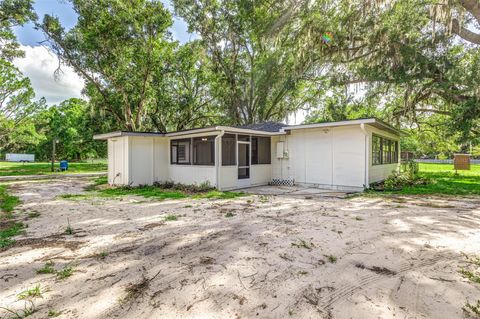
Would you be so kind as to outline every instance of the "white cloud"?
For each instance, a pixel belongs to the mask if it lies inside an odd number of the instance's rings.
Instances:
[[[58,57],[48,48],[41,46],[20,46],[25,53],[25,57],[21,58],[15,59],[13,63],[25,76],[29,77],[36,94],[37,99],[44,97],[49,105],[54,104],[73,97],[81,97],[81,92],[84,86],[84,81],[74,72],[72,68],[64,65],[61,68],[62,72],[56,80],[54,74],[59,65]]]

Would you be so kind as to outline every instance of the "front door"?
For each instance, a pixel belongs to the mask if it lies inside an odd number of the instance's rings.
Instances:
[[[238,156],[237,160],[238,166],[238,187],[246,187],[250,185],[250,142],[238,141],[237,144],[237,152]]]

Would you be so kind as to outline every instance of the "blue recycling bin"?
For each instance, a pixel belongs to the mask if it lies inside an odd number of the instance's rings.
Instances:
[[[67,171],[68,169],[68,161],[64,160],[60,161],[60,170],[63,171]]]

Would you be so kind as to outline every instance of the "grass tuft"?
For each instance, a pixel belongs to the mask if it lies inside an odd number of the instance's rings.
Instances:
[[[329,262],[332,263],[336,263],[338,259],[336,256],[332,255],[327,255],[329,256],[326,256]]]
[[[468,301],[463,308],[464,311],[470,314],[480,318],[480,300],[477,300],[476,304],[470,304]]]
[[[18,294],[17,297],[20,300],[30,300],[36,298],[43,298],[43,293],[40,284],[37,284],[36,286],[25,290]]]
[[[13,237],[19,234],[25,227],[25,225],[21,222],[9,222],[5,224],[7,226],[0,226],[0,249],[8,247],[15,243],[15,240],[11,239],[11,237]]]
[[[174,221],[178,220],[178,216],[176,215],[168,215],[164,217],[164,220],[167,221]]]
[[[60,270],[56,272],[57,278],[57,279],[62,280],[63,280],[69,277],[73,274],[74,270],[74,268],[70,266],[66,266]]]
[[[48,317],[52,318],[60,316],[62,313],[62,311],[57,311],[50,309],[48,312]]]
[[[309,243],[302,239],[299,239],[298,242],[295,242],[291,243],[291,245],[292,247],[303,248],[310,250],[314,247],[316,246],[312,243],[311,242]]]
[[[43,267],[39,269],[36,270],[37,274],[50,274],[55,273],[54,264],[54,262],[52,261],[48,261]]]

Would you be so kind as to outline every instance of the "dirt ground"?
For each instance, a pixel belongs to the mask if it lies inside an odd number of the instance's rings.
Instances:
[[[418,197],[384,199],[372,198],[353,198],[349,199],[276,196],[251,196],[227,200],[190,199],[158,201],[135,197],[125,197],[121,199],[90,198],[81,200],[61,199],[57,195],[82,193],[89,181],[76,179],[38,182],[20,182],[12,186],[12,191],[24,201],[16,213],[28,226],[24,235],[16,237],[17,243],[7,250],[0,252],[0,307],[17,310],[23,309],[25,302],[17,298],[18,293],[39,284],[44,296],[33,300],[37,311],[30,318],[46,318],[49,310],[61,311],[59,318],[363,318],[464,318],[468,315],[462,310],[465,302],[480,299],[480,289],[462,277],[459,270],[466,265],[464,254],[480,256],[480,198],[446,199]],[[56,271],[70,265],[74,271],[70,277],[61,280],[54,274],[36,274],[41,267],[53,260]],[[73,235],[64,234],[69,222],[73,230]],[[165,220],[166,215],[178,215],[178,220]],[[5,310],[0,309],[0,317],[11,315]],[[26,217],[34,211],[41,215],[33,218]]]

